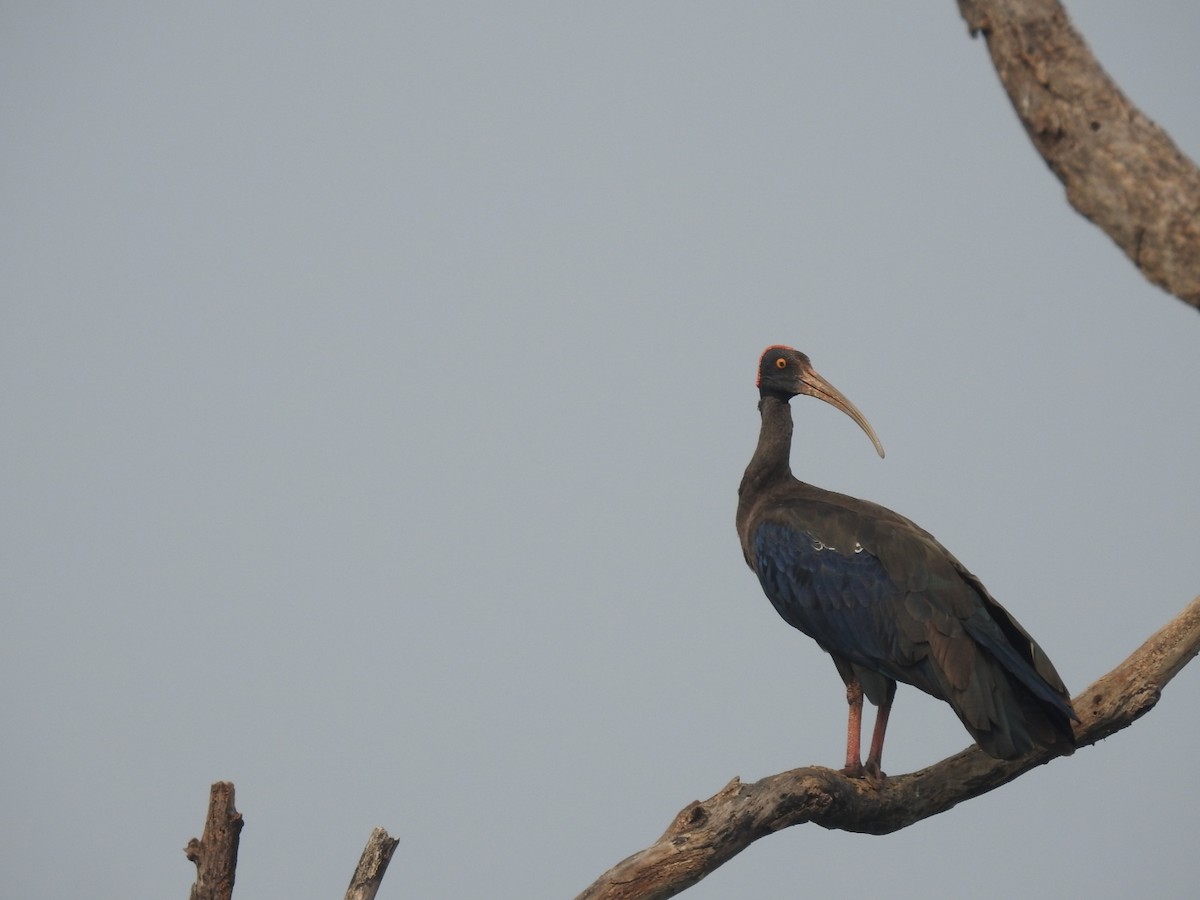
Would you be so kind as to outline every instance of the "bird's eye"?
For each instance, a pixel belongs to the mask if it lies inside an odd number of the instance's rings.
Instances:
[[[788,364],[787,360],[781,357],[776,359],[775,364],[778,369],[785,369]]]

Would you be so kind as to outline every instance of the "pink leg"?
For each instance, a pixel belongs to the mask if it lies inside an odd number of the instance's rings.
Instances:
[[[877,711],[869,753],[865,768],[869,778],[883,780],[884,774],[881,769],[882,751],[887,724],[892,704],[892,697],[889,697],[886,703],[882,704]]]
[[[863,690],[857,678],[852,677],[846,681],[846,695],[849,706],[849,714],[847,732],[846,763],[842,773],[854,777],[861,776],[864,770],[861,760],[861,729],[863,706]]]

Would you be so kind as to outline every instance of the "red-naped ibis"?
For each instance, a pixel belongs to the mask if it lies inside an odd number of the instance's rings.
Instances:
[[[745,558],[780,617],[815,640],[831,656],[845,684],[849,710],[845,774],[879,781],[885,732],[897,682],[908,683],[949,704],[982,749],[995,758],[1016,759],[1041,746],[1069,754],[1075,748],[1071,723],[1076,718],[1067,690],[1045,653],[1023,628],[934,537],[908,519],[877,504],[817,488],[794,478],[789,464],[793,426],[789,400],[798,394],[817,397],[844,412],[863,429],[882,458],[883,448],[867,420],[851,402],[813,369],[808,356],[788,346],[771,346],[761,355],[758,372],[761,429],[758,444],[741,482],[736,522]],[[861,763],[860,739],[863,695],[879,708],[866,764]]]

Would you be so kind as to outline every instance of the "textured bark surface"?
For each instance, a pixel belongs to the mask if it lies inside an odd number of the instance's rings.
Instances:
[[[218,782],[211,785],[209,808],[201,839],[192,838],[185,849],[185,854],[197,867],[197,876],[190,893],[190,900],[230,900],[234,884],[240,833],[243,826],[242,815],[236,811],[234,803],[234,784],[226,782]]]
[[[825,828],[875,834],[890,833],[947,810],[964,801],[990,791],[1055,758],[1043,752],[1012,761],[994,760],[974,746],[919,772],[888,778],[879,790],[822,766],[797,769],[745,784],[736,778],[707,800],[689,803],[654,844],[617,864],[580,895],[578,900],[648,900],[670,897],[691,886],[758,839],[789,826],[810,822]],[[1200,651],[1200,600],[1198,596],[1182,613],[1157,632],[1120,665],[1073,699],[1080,721],[1074,730],[1081,749],[1125,728],[1155,706],[1165,685]]]
[[[386,830],[377,826],[372,832],[362,854],[345,896],[345,900],[374,900],[389,863],[398,844],[398,840],[389,836]]]
[[[958,0],[959,8],[973,35],[984,34],[993,64],[1017,114],[1037,150],[1064,185],[1070,205],[1109,235],[1149,281],[1200,309],[1200,170],[1178,149],[1167,134],[1133,105],[1107,76],[1056,0]]]

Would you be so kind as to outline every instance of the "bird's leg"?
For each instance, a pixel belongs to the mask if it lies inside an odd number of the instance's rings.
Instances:
[[[892,683],[885,702],[878,707],[868,756],[865,768],[865,772],[868,779],[874,782],[881,783],[885,776],[881,769],[882,752],[887,724],[895,693],[896,684]]]
[[[851,675],[846,681],[846,696],[849,707],[849,713],[847,730],[846,763],[841,773],[851,777],[861,777],[864,771],[861,759],[861,729],[863,706],[863,689],[857,677]]]

